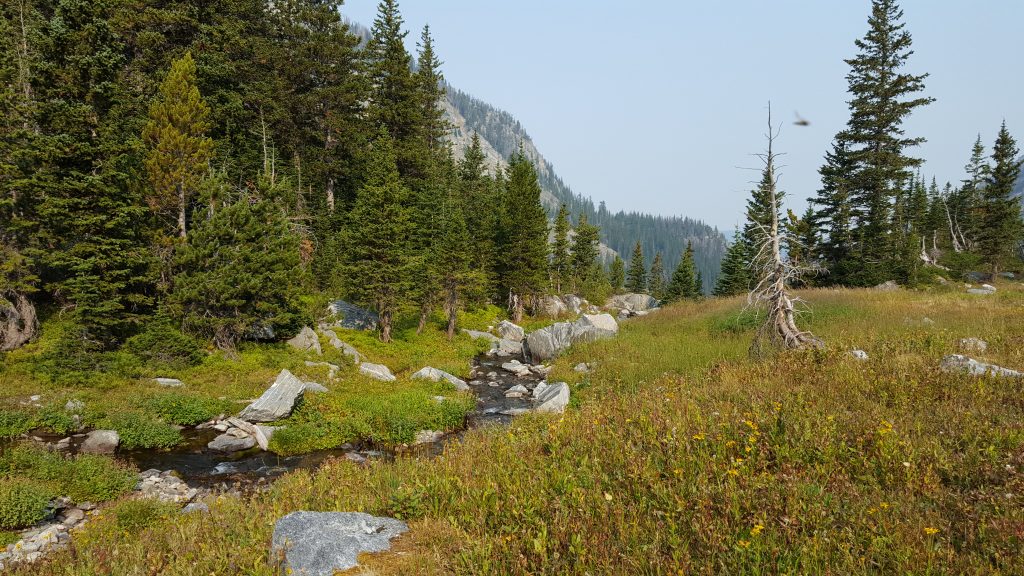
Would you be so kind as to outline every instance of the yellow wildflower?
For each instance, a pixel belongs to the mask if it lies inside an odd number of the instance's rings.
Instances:
[[[607,492],[604,492],[604,497],[606,501],[611,501],[613,498],[611,494]]]
[[[762,524],[758,523],[751,530],[751,535],[753,536],[757,536],[763,531],[764,527]]]
[[[938,533],[939,531],[938,529],[931,527],[926,527],[925,529],[924,527],[924,532],[928,535],[934,535]]]
[[[705,435],[702,433],[697,433],[699,434],[695,434],[691,437],[695,440],[703,440],[705,439]]]
[[[746,540],[740,540],[738,541],[738,545],[742,548],[746,549],[750,547],[750,542]]]

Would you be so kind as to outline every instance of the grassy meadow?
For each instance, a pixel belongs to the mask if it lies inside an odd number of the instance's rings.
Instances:
[[[1024,291],[1018,283],[1002,283],[997,294],[981,298],[938,286],[923,291],[809,290],[801,293],[809,308],[800,321],[828,343],[827,351],[784,353],[756,364],[746,357],[755,322],[736,299],[680,304],[623,324],[619,338],[578,347],[557,361],[552,378],[571,382],[574,404],[564,416],[526,415],[509,426],[475,430],[435,460],[403,458],[364,466],[333,460],[318,471],[290,473],[265,492],[242,499],[221,497],[210,502],[211,513],[186,515],[116,504],[74,538],[72,549],[13,574],[142,575],[278,574],[268,563],[268,546],[275,519],[296,509],[362,511],[408,519],[412,530],[394,542],[393,552],[365,558],[358,574],[1024,574],[1024,382],[944,373],[937,368],[943,355],[956,352],[958,338],[977,336],[989,342],[988,352],[975,357],[1013,368],[1024,368]],[[584,361],[597,365],[590,374],[575,373],[571,366]],[[846,353],[857,347],[871,357],[860,362]],[[242,396],[252,390],[236,382]]]

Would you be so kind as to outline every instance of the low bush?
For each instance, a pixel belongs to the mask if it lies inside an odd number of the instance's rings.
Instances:
[[[164,449],[173,447],[181,441],[181,433],[170,424],[159,420],[150,415],[138,412],[123,412],[108,416],[102,423],[102,427],[117,430],[121,440],[121,447],[128,449]]]
[[[146,402],[146,407],[165,421],[174,424],[186,426],[193,426],[210,420],[223,413],[231,412],[233,407],[229,402],[215,399],[172,392],[153,397]]]
[[[19,436],[29,431],[32,427],[32,418],[27,414],[21,411],[6,409],[0,409],[0,438],[11,438]]]
[[[108,457],[97,455],[80,455],[72,458],[59,453],[47,451],[31,445],[23,445],[10,448],[0,456],[0,474],[50,485],[60,495],[67,496],[76,502],[101,502],[111,500],[130,491],[136,484],[138,474],[135,470]]]
[[[202,362],[204,355],[203,349],[195,339],[180,332],[168,321],[158,321],[152,323],[142,332],[128,339],[124,345],[124,350],[137,357],[144,362],[172,368],[177,368],[197,365]]]
[[[121,502],[114,506],[112,511],[116,524],[121,531],[128,534],[136,534],[140,531],[145,529],[176,512],[178,508],[176,504],[167,503],[152,499],[134,499]]]
[[[56,496],[51,489],[44,485],[21,478],[0,479],[0,529],[16,529],[34,525],[46,517],[50,501]]]

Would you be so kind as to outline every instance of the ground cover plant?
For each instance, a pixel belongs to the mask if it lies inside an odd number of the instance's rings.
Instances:
[[[316,472],[290,473],[267,492],[245,499],[217,498],[208,514],[155,520],[137,536],[118,538],[117,518],[107,514],[78,537],[73,550],[32,571],[47,574],[231,573],[274,574],[265,557],[274,520],[292,510],[358,510],[410,520],[412,532],[395,542],[395,553],[364,558],[365,569],[375,574],[796,573],[845,574],[910,573],[1019,573],[1024,507],[1020,506],[1024,450],[1022,382],[944,373],[937,368],[943,355],[957,350],[957,339],[976,335],[990,342],[983,359],[1011,367],[1024,367],[1024,347],[1019,330],[1024,292],[1008,283],[993,297],[978,298],[943,289],[917,291],[813,290],[801,294],[813,307],[801,320],[830,346],[824,351],[785,352],[759,363],[746,356],[753,328],[736,328],[740,299],[676,305],[623,325],[619,338],[578,347],[557,362],[553,378],[571,381],[575,405],[563,416],[520,416],[510,427],[473,430],[437,460],[405,458],[363,467],[335,460]],[[596,363],[593,372],[581,375],[570,368],[582,360]],[[846,353],[852,347],[867,351],[871,359],[862,363]]]

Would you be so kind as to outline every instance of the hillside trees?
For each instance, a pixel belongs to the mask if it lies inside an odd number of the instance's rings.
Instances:
[[[665,293],[665,301],[673,302],[685,299],[694,300],[699,298],[702,293],[701,281],[694,261],[694,252],[692,243],[688,243],[683,255],[673,274]]]
[[[540,188],[534,166],[523,154],[518,153],[510,159],[504,193],[503,218],[500,224],[499,257],[500,269],[499,284],[502,294],[507,294],[508,307],[514,322],[521,322],[526,302],[543,293],[547,284],[548,228],[546,213],[540,201]]]
[[[664,297],[665,285],[665,276],[663,260],[661,252],[657,252],[652,262],[649,274],[649,291],[650,295],[659,300]]]
[[[642,246],[638,241],[635,246],[630,260],[630,264],[626,278],[626,290],[632,293],[647,293],[647,273]]]
[[[1022,221],[1019,199],[1012,197],[1013,188],[1021,173],[1022,159],[1018,159],[1019,149],[1003,121],[993,148],[992,158],[993,162],[981,192],[977,240],[978,250],[984,261],[994,272],[999,272],[1004,261],[1016,248],[1021,236]]]
[[[550,273],[552,288],[556,294],[562,294],[563,283],[567,283],[571,272],[571,260],[569,238],[569,212],[566,205],[562,204],[556,217],[553,228],[553,240],[551,250],[551,269]]]

